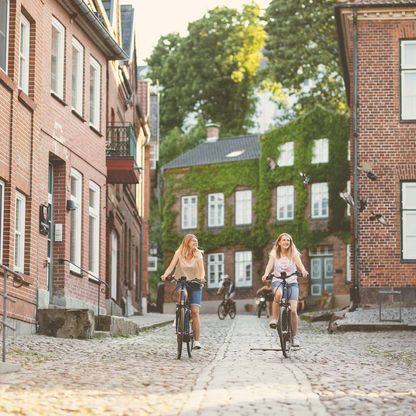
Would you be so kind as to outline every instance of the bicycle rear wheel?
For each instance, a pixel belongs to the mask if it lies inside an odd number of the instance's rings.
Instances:
[[[187,347],[187,352],[190,359],[192,356],[193,343],[194,341],[193,336],[193,332],[191,318],[191,311],[187,309],[185,316],[185,339]]]
[[[227,312],[226,307],[224,302],[225,301],[221,302],[218,308],[218,315],[219,319],[224,320],[227,314]]]
[[[182,354],[182,350],[184,337],[184,326],[185,322],[184,315],[184,310],[182,306],[177,312],[176,318],[177,346],[177,359],[180,359]]]

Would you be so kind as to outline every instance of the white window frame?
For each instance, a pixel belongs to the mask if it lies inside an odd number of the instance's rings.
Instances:
[[[84,86],[83,79],[84,57],[84,47],[76,38],[72,38],[72,77],[71,79],[72,83],[71,88],[72,94],[71,99],[72,109],[80,115],[83,116],[83,94]],[[74,67],[75,60],[74,58],[77,54],[78,60]]]
[[[328,182],[323,182],[321,183],[316,183],[312,184],[311,189],[311,217],[316,219],[321,218],[328,218],[329,214],[329,199]],[[315,203],[318,207],[318,212],[315,211]]]
[[[71,182],[70,184],[71,200],[74,201],[76,207],[75,210],[71,211],[70,238],[70,270],[80,274],[81,260],[82,230],[82,201],[83,179],[80,172],[72,168],[71,171]],[[75,181],[75,194],[73,194],[72,183],[73,178]]]
[[[401,120],[416,120],[416,91],[409,95],[411,88],[409,88],[407,80],[409,76],[416,79],[416,60],[413,62],[407,62],[406,55],[406,46],[414,46],[416,49],[416,40],[402,40],[400,44],[400,81],[401,88],[400,95],[400,112]],[[411,102],[406,104],[406,99]],[[414,54],[409,53],[410,57]]]
[[[208,195],[208,227],[220,227],[224,226],[224,193],[213,193]]]
[[[247,225],[252,224],[252,190],[241,190],[235,192],[235,225]]]
[[[16,193],[15,200],[16,204],[15,209],[15,237],[14,241],[15,245],[14,254],[14,271],[24,273],[25,245],[25,231],[26,209],[26,197],[21,193],[17,191]]]
[[[65,44],[65,28],[54,16],[52,19],[52,33],[51,40],[52,38],[51,53],[51,92],[63,100],[64,94],[64,66]],[[53,42],[53,34],[55,29],[58,34],[57,46],[56,65],[56,81],[55,79],[56,85],[54,86],[53,72],[52,67],[54,47]]]
[[[20,25],[20,43],[19,66],[19,87],[24,93],[29,94],[29,76],[30,54],[30,32],[31,30],[30,23],[26,17],[22,14]]]
[[[93,277],[99,278],[100,248],[100,206],[101,208],[100,199],[100,189],[99,185],[94,182],[90,181],[89,184],[89,253],[89,272],[93,275]],[[93,241],[93,247],[91,247],[91,241]],[[94,195],[92,199],[91,196],[92,192]],[[90,232],[93,231],[93,236]],[[92,231],[90,228],[94,228]]]
[[[347,244],[346,247],[346,280],[347,282],[351,282],[352,280],[351,261],[351,244]]]
[[[3,42],[4,50],[5,51],[4,56],[4,62],[3,64],[0,60],[0,69],[4,71],[6,74],[8,71],[8,56],[9,36],[9,0],[2,0],[6,10],[5,17],[5,26],[2,31],[0,26],[0,42]]]
[[[252,275],[253,271],[252,258],[252,251],[238,251],[234,253],[235,264],[234,262],[235,268],[235,281],[236,287],[252,287]]]
[[[318,139],[313,141],[312,159],[311,163],[315,164],[320,163],[328,163],[329,159],[329,140],[326,138],[321,138],[323,139]]]
[[[347,182],[347,193],[351,195],[351,182],[349,179]],[[347,216],[351,216],[351,206],[349,204],[345,204],[347,205],[347,209],[346,210]]]
[[[0,262],[2,265],[3,261],[3,245],[4,225],[4,194],[5,184],[4,182],[0,180]]]
[[[185,230],[186,229],[197,229],[197,221],[198,199],[198,195],[192,195],[190,196],[183,196],[181,199],[181,228]]]
[[[101,66],[96,59],[90,56],[90,111],[90,125],[99,131],[100,129],[100,125],[101,107],[100,109],[101,101]]]
[[[224,274],[224,260],[225,258],[224,253],[210,253],[207,257],[207,282],[208,288],[219,288],[221,284],[220,283],[221,279]]]
[[[289,142],[283,143],[279,145],[279,157],[277,163],[279,167],[288,166],[293,166],[294,162],[294,143],[295,142],[291,141]]]
[[[148,271],[157,271],[158,265],[158,257],[156,256],[148,256]]]
[[[416,181],[407,181],[401,183],[401,228],[402,226],[401,235],[401,256],[403,261],[416,261]]]
[[[278,221],[285,221],[294,219],[294,208],[295,210],[294,201],[294,185],[286,185],[284,186],[278,186],[276,190],[276,217]],[[292,208],[292,210],[289,209],[290,205]],[[281,212],[283,208],[283,213]]]
[[[118,235],[115,230],[112,230],[110,235],[111,243],[111,286],[110,291],[111,289],[110,297],[117,301],[117,295],[118,275],[118,248],[119,244],[118,243],[119,239]]]

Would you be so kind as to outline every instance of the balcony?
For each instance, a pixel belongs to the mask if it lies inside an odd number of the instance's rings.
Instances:
[[[107,183],[114,184],[134,184],[139,183],[140,175],[140,169],[137,164],[137,142],[134,130],[131,123],[118,123],[107,126],[106,145]]]

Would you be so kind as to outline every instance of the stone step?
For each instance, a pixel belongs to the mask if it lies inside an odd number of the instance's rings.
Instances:
[[[95,326],[96,330],[109,332],[113,336],[124,336],[137,335],[141,331],[141,327],[136,323],[128,319],[122,317],[106,315],[95,316]]]
[[[109,331],[94,331],[94,338],[99,339],[107,338],[111,337],[111,335]]]

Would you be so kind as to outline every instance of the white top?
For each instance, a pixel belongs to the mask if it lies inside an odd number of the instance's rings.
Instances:
[[[189,260],[185,259],[180,253],[178,249],[176,252],[178,255],[178,262],[175,269],[175,275],[178,280],[184,275],[188,281],[194,279],[201,279],[200,272],[198,265],[198,260],[203,258],[201,250],[197,250],[196,256]]]
[[[286,256],[282,256],[277,259],[276,251],[272,250],[269,255],[274,259],[273,272],[274,276],[280,276],[281,272],[286,272],[287,276],[297,271],[297,267],[295,261],[292,259],[290,259]],[[288,283],[293,283],[297,282],[297,277],[298,276],[294,275],[285,280]],[[282,283],[282,279],[274,277],[272,282],[277,281]]]

